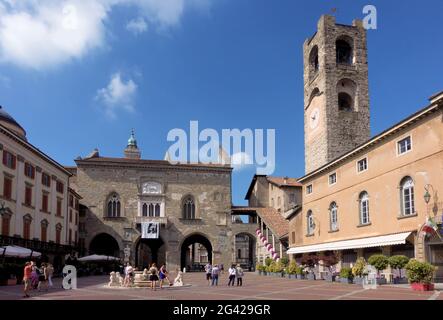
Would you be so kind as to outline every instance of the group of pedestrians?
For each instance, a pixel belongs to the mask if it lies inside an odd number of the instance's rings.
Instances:
[[[148,276],[148,278],[151,283],[151,290],[156,290],[158,281],[160,289],[163,289],[163,285],[166,279],[171,287],[173,284],[170,279],[168,269],[167,271],[165,263],[158,270],[156,263],[152,263],[149,269],[145,269],[143,274]],[[133,284],[135,275],[134,272],[135,270],[128,262],[125,268],[124,286],[129,286]]]
[[[24,297],[26,298],[30,297],[29,293],[31,289],[40,291],[44,290],[47,291],[53,287],[52,279],[54,271],[52,264],[48,263],[41,263],[40,269],[33,260],[25,263],[23,280],[24,288]]]
[[[205,267],[206,280],[208,281],[208,286],[218,286],[219,276],[223,271],[219,265],[216,264],[212,266],[209,262]],[[235,286],[235,279],[237,279],[237,286],[242,286],[243,282],[244,272],[239,264],[235,265],[233,264],[228,270],[228,286]]]

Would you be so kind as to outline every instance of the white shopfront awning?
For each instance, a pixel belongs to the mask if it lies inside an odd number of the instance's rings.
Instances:
[[[376,247],[389,246],[394,245],[405,244],[407,239],[411,232],[406,232],[402,233],[380,236],[363,238],[359,239],[347,240],[304,246],[290,248],[287,252],[289,254],[293,254],[306,253],[327,251],[340,250],[363,248]]]

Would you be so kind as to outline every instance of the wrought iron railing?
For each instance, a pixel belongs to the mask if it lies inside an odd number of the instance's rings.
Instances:
[[[31,240],[18,237],[12,237],[0,235],[0,246],[14,245],[27,248],[38,252],[47,253],[53,253],[57,254],[70,253],[78,250],[79,249],[75,246],[57,244],[52,242],[47,242],[36,240]]]

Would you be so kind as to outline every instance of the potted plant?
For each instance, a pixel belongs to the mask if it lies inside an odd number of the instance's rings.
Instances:
[[[394,284],[407,283],[407,278],[403,277],[402,278],[401,270],[405,268],[410,259],[407,257],[403,255],[394,255],[396,256],[391,256],[389,259],[389,265],[394,269],[398,270],[398,277],[394,277],[393,282],[394,280]]]
[[[389,262],[388,258],[384,255],[381,254],[377,254],[370,257],[369,256],[368,263],[371,265],[377,270],[377,284],[381,285],[387,283],[386,279],[384,276],[380,277],[380,271],[382,271],[388,267],[389,263]]]
[[[287,270],[288,278],[291,279],[297,278],[296,277],[297,269],[297,265],[295,261],[296,260],[292,260],[289,264],[286,270]]]
[[[259,275],[262,275],[265,269],[265,266],[264,266],[260,264],[256,266],[256,269]]]
[[[341,283],[352,284],[354,275],[353,277],[352,269],[348,267],[342,267],[340,271],[340,281]]]
[[[296,269],[296,278],[300,280],[304,279],[305,277],[304,268],[300,266],[297,266]]]
[[[407,277],[410,283],[413,290],[422,291],[430,291],[434,290],[434,284],[432,283],[433,275],[435,270],[434,266],[426,262],[422,262],[412,259],[406,264],[405,268],[407,273]]]
[[[365,272],[365,268],[367,264],[364,258],[362,257],[361,257],[356,260],[355,264],[352,268],[352,273],[354,277],[354,283],[359,285],[363,284],[364,276],[368,274],[366,273]]]
[[[336,274],[334,266],[338,263],[339,259],[335,253],[328,251],[330,252],[325,252],[325,254],[319,257],[319,262],[322,261],[319,264],[327,269],[327,272],[325,276],[325,280],[328,282],[334,282],[336,278],[337,274]]]
[[[277,262],[276,262],[274,266],[274,270],[275,276],[280,277],[284,277],[284,268],[283,264],[279,261]]]
[[[319,258],[320,257],[315,254],[311,254],[303,256],[302,261],[302,265],[304,265],[308,270],[307,275],[307,279],[310,280],[315,280],[316,278],[314,270],[315,266],[318,264]]]

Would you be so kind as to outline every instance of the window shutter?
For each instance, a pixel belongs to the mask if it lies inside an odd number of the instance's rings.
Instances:
[[[15,170],[16,168],[16,156],[12,156],[12,169]]]
[[[6,165],[7,163],[7,151],[4,150],[3,153],[3,164]]]

